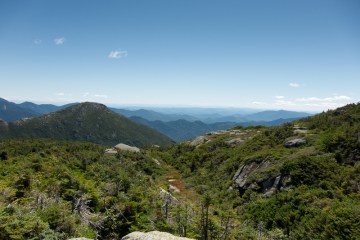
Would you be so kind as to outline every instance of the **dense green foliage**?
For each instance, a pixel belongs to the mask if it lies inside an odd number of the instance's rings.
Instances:
[[[150,230],[159,229],[170,230],[176,228],[166,223],[165,212],[163,211],[164,195],[160,194],[159,182],[166,173],[166,169],[158,165],[151,157],[151,153],[124,153],[113,155],[104,154],[104,147],[89,143],[41,140],[10,140],[0,142],[1,155],[0,166],[0,239],[66,239],[72,236],[80,236],[103,239],[118,239],[131,231],[138,230]]]
[[[172,143],[172,140],[164,135],[150,128],[132,121],[111,111],[102,104],[90,103],[83,103],[68,107],[60,111],[29,119],[21,120],[9,124],[5,127],[0,125],[0,139],[9,138],[47,138],[63,140],[76,140],[87,141],[112,146],[122,142],[129,145],[142,146],[155,144],[160,145],[167,145]]]

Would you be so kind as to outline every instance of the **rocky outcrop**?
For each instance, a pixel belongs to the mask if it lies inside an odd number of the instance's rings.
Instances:
[[[203,136],[200,136],[196,138],[191,142],[190,142],[189,146],[196,147],[202,144],[207,142],[208,140],[209,142],[209,139]]]
[[[304,139],[298,138],[296,139],[294,139],[286,141],[284,144],[285,147],[298,147],[306,144],[308,142]]]
[[[252,176],[257,173],[259,173],[264,169],[270,166],[270,161],[261,159],[257,159],[249,163],[242,165],[235,174],[233,178],[234,185],[231,189],[235,189],[239,190],[240,195],[243,195],[247,189],[255,189],[260,192],[263,193],[263,197],[267,198],[271,197],[276,190],[282,189],[284,186],[284,178],[281,174],[275,175],[276,173],[266,177],[261,177],[255,180]]]
[[[234,146],[240,143],[244,142],[244,139],[240,138],[236,138],[234,139],[230,139],[232,140],[225,141],[225,144],[229,146]]]
[[[140,151],[140,149],[136,147],[131,146],[121,143],[119,145],[118,143],[115,147],[115,149],[122,151],[134,152],[139,153]]]
[[[109,149],[106,149],[105,152],[105,154],[116,154],[117,152],[118,151],[112,148]]]
[[[266,188],[265,193],[263,195],[264,198],[270,198],[280,186],[281,176],[282,175],[277,176],[273,181],[273,183],[272,183],[270,188]],[[271,181],[273,180],[271,179],[270,179]]]
[[[175,236],[169,233],[156,231],[151,231],[153,232],[142,233],[144,232],[133,232],[123,237],[121,240],[191,240],[190,238],[180,237]]]
[[[249,177],[255,170],[267,167],[269,164],[269,162],[265,160],[259,159],[256,160],[248,164],[243,165],[238,169],[233,178],[234,184],[235,182],[235,187],[240,189],[245,189],[249,188],[250,184],[248,180]]]
[[[167,203],[174,204],[178,204],[179,200],[172,195],[172,194],[160,187],[160,195],[163,200]]]
[[[303,127],[298,125],[294,125],[293,130],[294,128],[294,133],[297,134],[306,134],[308,133],[308,129],[305,127]]]

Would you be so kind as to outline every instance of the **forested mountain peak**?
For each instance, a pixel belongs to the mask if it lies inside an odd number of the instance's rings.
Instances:
[[[19,120],[8,124],[8,132],[2,134],[1,138],[48,138],[66,140],[78,140],[94,142],[112,146],[122,142],[132,145],[140,146],[156,144],[161,145],[171,144],[172,141],[167,137],[156,131],[140,124],[133,122],[127,118],[113,112],[104,105],[96,103],[85,102],[71,106],[59,111],[50,113],[37,117]]]

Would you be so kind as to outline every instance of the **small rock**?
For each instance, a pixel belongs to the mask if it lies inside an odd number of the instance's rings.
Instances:
[[[274,196],[272,195],[276,192],[275,191],[274,189],[271,189],[268,191],[264,194],[263,193],[263,198],[270,198],[272,196]]]
[[[159,160],[155,158],[151,159],[158,165],[160,166],[161,164]]]
[[[174,192],[180,192],[180,189],[172,185],[169,185],[169,190],[170,190]]]

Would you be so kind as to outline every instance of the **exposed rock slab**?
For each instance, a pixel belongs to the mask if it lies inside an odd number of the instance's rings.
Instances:
[[[266,192],[263,195],[264,198],[270,198],[275,192],[278,188],[280,184],[281,179],[281,175],[279,176],[277,176],[273,182],[273,183],[270,189],[265,189]]]
[[[296,139],[294,139],[286,141],[284,144],[285,147],[298,147],[306,144],[308,142],[304,139],[298,138]]]
[[[105,150],[105,154],[116,154],[117,152],[117,150],[113,149],[112,147],[111,149],[107,149]]]
[[[190,143],[189,145],[193,147],[195,147],[202,144],[207,142],[209,139],[203,136],[200,136],[196,138],[191,142]]]
[[[118,144],[114,147],[117,149],[121,151],[135,152],[138,153],[140,152],[140,149],[136,147],[127,145],[122,143]]]
[[[172,195],[172,194],[160,187],[160,196],[161,196],[163,200],[168,201],[174,204],[176,204],[180,201]]]
[[[247,189],[249,184],[247,180],[248,180],[249,176],[257,169],[266,167],[270,164],[269,163],[268,161],[259,160],[259,163],[255,161],[245,165],[240,166],[240,167],[233,177],[233,181],[235,182],[236,187],[243,189]]]
[[[236,138],[234,139],[230,139],[232,140],[225,141],[225,144],[229,146],[233,146],[238,144],[244,142],[244,139],[240,138]]]
[[[153,232],[142,233],[144,232],[133,232],[123,237],[122,240],[191,240],[190,238],[180,237],[175,236],[169,233],[156,231],[151,231]]]

